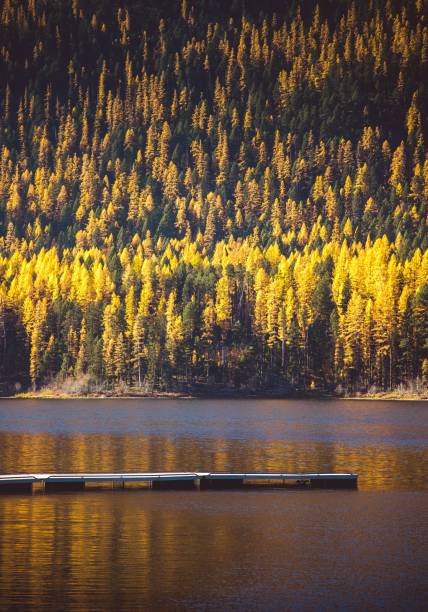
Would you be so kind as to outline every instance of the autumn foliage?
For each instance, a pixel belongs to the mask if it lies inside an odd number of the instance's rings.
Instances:
[[[213,383],[262,388],[287,384],[302,387],[366,389],[373,385],[386,388],[415,379],[428,380],[428,159],[426,149],[428,46],[427,9],[425,1],[311,2],[294,3],[274,2],[169,2],[2,0],[0,9],[0,378],[5,388],[15,382],[37,387],[55,377],[90,375],[99,380],[156,388]]]

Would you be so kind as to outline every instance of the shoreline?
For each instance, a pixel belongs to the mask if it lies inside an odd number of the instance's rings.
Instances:
[[[44,400],[126,400],[171,399],[202,400],[225,399],[232,400],[259,399],[306,400],[310,399],[323,400],[378,401],[428,401],[428,391],[424,390],[421,394],[413,393],[406,394],[401,391],[390,391],[353,395],[340,395],[332,393],[318,393],[301,391],[291,394],[277,392],[243,393],[214,393],[198,394],[173,392],[133,393],[102,393],[76,394],[60,392],[52,392],[40,390],[35,392],[22,392],[14,395],[0,396],[0,400],[4,399],[29,400],[39,399]]]

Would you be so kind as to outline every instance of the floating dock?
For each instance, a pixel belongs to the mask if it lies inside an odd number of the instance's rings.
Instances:
[[[39,490],[50,491],[81,490],[90,485],[101,486],[111,482],[111,488],[124,488],[139,485],[154,489],[234,489],[255,486],[285,487],[290,486],[318,489],[322,488],[329,489],[357,489],[358,475],[351,473],[223,473],[197,472],[154,472],[152,473],[81,473],[63,474],[59,473],[45,474],[20,474],[0,475],[0,492],[17,492]]]

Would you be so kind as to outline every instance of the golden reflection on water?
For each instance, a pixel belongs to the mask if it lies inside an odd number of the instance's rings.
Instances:
[[[360,474],[359,487],[363,490],[426,489],[428,485],[426,475],[428,468],[428,455],[421,447],[406,445],[373,445],[367,444],[356,447],[332,442],[295,442],[284,440],[233,440],[222,438],[202,438],[186,437],[104,434],[83,434],[61,435],[49,433],[19,433],[1,432],[0,437],[1,458],[0,473],[69,472],[174,471],[178,470],[199,471],[282,471],[295,472],[350,471]]]
[[[126,500],[126,509],[118,501],[118,492],[112,493],[116,498],[101,499],[100,494],[90,493],[82,495],[4,496],[0,499],[0,592],[13,604],[14,593],[21,603],[23,594],[31,605],[42,606],[43,601],[52,599],[52,593],[71,593],[74,600],[67,603],[72,607],[84,610],[92,609],[91,595],[99,600],[95,585],[99,582],[101,574],[107,600],[112,604],[110,591],[120,591],[120,602],[112,608],[121,609],[126,607],[127,599],[135,601],[136,592],[150,599],[159,597],[159,593],[150,590],[159,590],[159,577],[156,572],[162,571],[162,588],[171,592],[183,590],[183,584],[192,579],[178,562],[182,545],[192,548],[201,544],[194,536],[198,518],[190,513],[178,512],[166,503],[162,509],[145,508],[145,496],[151,492],[128,492],[124,493]],[[210,553],[216,559],[228,558],[229,563],[234,555],[235,539],[232,526],[220,520],[209,532]],[[153,567],[153,559],[162,560],[162,566]],[[188,592],[193,590],[189,581]],[[208,535],[202,530],[200,534]]]
[[[359,597],[368,589],[374,589],[370,601],[377,601],[376,588],[382,585],[382,597],[386,591],[392,605],[396,597],[419,597],[424,578],[423,521],[427,492],[366,493],[334,491],[186,492],[112,491],[113,492],[57,493],[41,495],[4,495],[0,497],[0,609],[102,610],[187,609],[192,598],[204,603],[217,601],[210,609],[255,609],[263,609],[263,601],[277,602],[273,609],[290,609],[285,603],[287,596],[297,597],[298,609],[316,609],[325,587],[330,597],[351,597],[357,583]],[[401,579],[403,565],[410,571],[408,584]],[[195,609],[207,609],[206,605],[196,605]],[[224,605],[234,600],[235,606]],[[383,543],[379,549],[379,533]]]
[[[371,601],[382,601],[383,608],[418,609],[414,604],[423,601],[422,588],[426,589],[428,536],[426,521],[428,486],[427,420],[425,407],[368,406],[350,403],[289,406],[266,402],[256,406],[196,406],[155,405],[160,412],[151,420],[151,406],[122,406],[94,413],[79,402],[61,410],[59,405],[4,404],[0,419],[0,473],[166,471],[350,471],[359,473],[359,491],[298,491],[270,490],[230,492],[123,490],[0,495],[0,609],[110,610],[193,609],[264,609],[267,600],[273,609],[318,609],[320,600],[332,602],[331,609],[367,609],[366,595],[370,593]],[[124,424],[135,432],[126,434]]]

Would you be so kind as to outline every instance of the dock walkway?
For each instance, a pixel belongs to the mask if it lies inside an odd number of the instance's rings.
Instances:
[[[34,484],[46,491],[63,490],[77,490],[84,489],[87,484],[112,483],[112,486],[120,486],[125,489],[126,484],[145,484],[154,489],[191,489],[195,488],[208,489],[241,488],[245,486],[260,485],[279,487],[292,485],[313,488],[357,488],[358,475],[351,473],[224,473],[199,472],[147,472],[143,473],[78,473],[66,474],[58,473],[16,474],[0,475],[0,492],[13,491],[32,490]]]

